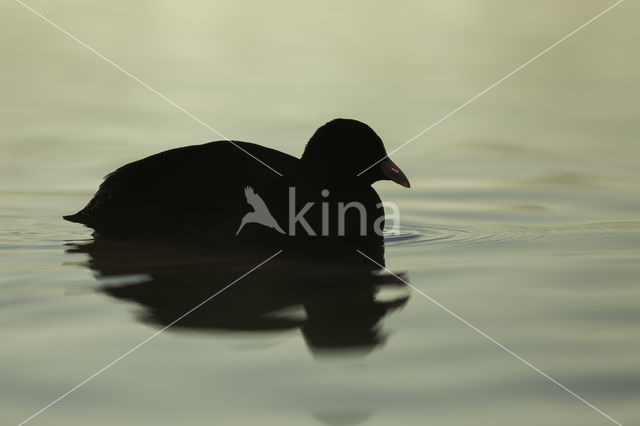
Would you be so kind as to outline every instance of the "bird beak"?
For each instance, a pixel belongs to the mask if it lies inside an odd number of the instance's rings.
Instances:
[[[402,171],[394,162],[389,159],[387,159],[381,162],[379,167],[381,168],[384,175],[390,180],[406,188],[410,188],[410,184],[408,179]]]

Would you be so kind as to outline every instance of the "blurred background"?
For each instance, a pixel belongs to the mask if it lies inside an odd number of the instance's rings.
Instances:
[[[375,185],[383,200],[397,202],[401,211],[401,233],[387,240],[387,266],[394,271],[407,271],[411,282],[624,424],[640,422],[634,403],[640,395],[639,336],[640,150],[640,78],[638,4],[627,0],[392,156],[413,183],[410,191],[385,183]],[[335,117],[357,118],[373,127],[391,151],[614,3],[602,0],[549,1],[483,0],[363,2],[110,1],[29,0],[30,6],[229,138],[259,143],[298,156],[316,128]],[[89,238],[90,231],[59,218],[82,208],[106,174],[123,164],[165,149],[222,139],[13,0],[2,3],[0,94],[0,250],[3,351],[0,355],[2,424],[16,424],[150,334],[153,329],[132,319],[131,306],[93,293],[96,282],[80,254],[64,254],[64,242]],[[596,425],[609,421],[415,293],[407,307],[384,323],[391,335],[384,348],[366,356],[316,362],[295,331],[246,341],[246,336],[164,335],[40,416],[32,424],[173,424],[177,422],[237,424],[497,424]]]

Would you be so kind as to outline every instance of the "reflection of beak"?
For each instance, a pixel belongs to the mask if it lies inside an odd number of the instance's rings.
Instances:
[[[380,163],[380,167],[387,178],[393,181],[406,188],[410,188],[410,184],[407,178],[400,168],[392,161],[389,158]]]

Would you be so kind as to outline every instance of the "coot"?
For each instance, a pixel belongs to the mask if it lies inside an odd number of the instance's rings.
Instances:
[[[95,229],[94,235],[111,236],[141,236],[199,238],[211,241],[238,240],[308,239],[317,237],[334,240],[361,238],[381,238],[378,231],[384,224],[384,213],[380,199],[371,185],[378,180],[391,180],[405,187],[411,186],[404,173],[388,158],[382,140],[369,126],[356,120],[339,118],[324,124],[311,137],[300,159],[270,148],[247,142],[218,141],[168,150],[125,165],[106,176],[95,195],[81,211],[63,218]]]

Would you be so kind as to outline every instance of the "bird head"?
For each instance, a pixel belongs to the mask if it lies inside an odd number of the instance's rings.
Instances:
[[[368,185],[380,180],[390,180],[404,187],[410,188],[410,183],[403,172],[388,156],[381,138],[367,125],[359,121],[351,119],[338,118],[326,123],[317,130],[307,144],[301,159],[304,165],[333,180],[350,179],[356,178]]]

